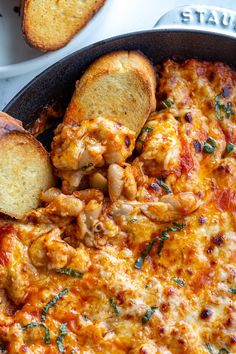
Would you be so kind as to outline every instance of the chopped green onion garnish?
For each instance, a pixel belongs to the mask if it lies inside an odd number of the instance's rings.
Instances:
[[[206,345],[206,347],[208,350],[210,354],[214,354],[212,345],[210,345],[212,344],[208,342],[204,345]]]
[[[80,170],[83,171],[84,171],[93,166],[93,163],[88,163],[88,164],[81,167]]]
[[[46,316],[50,308],[56,305],[57,301],[62,298],[62,297],[68,293],[68,289],[66,287],[65,289],[55,296],[54,296],[52,300],[45,305],[42,311],[41,318],[41,319],[44,323],[46,320]]]
[[[162,249],[163,249],[164,243],[169,237],[168,231],[169,232],[177,232],[182,230],[186,225],[186,223],[184,222],[180,223],[174,222],[172,224],[173,226],[168,227],[160,232],[162,236],[158,239],[160,240],[157,251],[158,256],[160,257]]]
[[[203,146],[204,151],[209,154],[214,153],[216,149],[217,145],[215,139],[214,139],[211,137],[209,137],[206,141]]]
[[[164,109],[169,108],[174,104],[174,103],[175,102],[170,99],[166,99],[166,100],[161,102],[162,106]]]
[[[220,349],[218,354],[230,354],[230,353],[226,348],[222,348]]]
[[[50,344],[50,332],[48,328],[47,328],[45,324],[36,322],[31,322],[33,323],[30,323],[26,325],[21,327],[21,328],[23,331],[29,329],[29,328],[40,327],[44,329],[45,330],[44,341],[46,344]]]
[[[140,257],[136,260],[135,265],[136,270],[137,269],[141,269],[143,265],[144,261],[143,257]]]
[[[219,95],[216,95],[215,100],[215,112],[217,119],[222,120],[225,118],[221,115],[221,109],[220,98],[221,94],[217,94]]]
[[[154,245],[157,241],[157,238],[153,238],[146,246],[141,253],[141,256],[136,260],[135,264],[135,268],[137,269],[141,269],[143,265],[145,259],[151,251]]]
[[[157,253],[159,257],[160,257],[162,249],[164,245],[165,239],[166,241],[169,237],[168,231],[169,232],[174,232],[181,231],[186,225],[186,223],[184,222],[180,223],[174,222],[173,221],[172,226],[168,227],[160,232],[161,233],[161,237],[159,238],[153,238],[145,247],[141,253],[140,257],[136,260],[135,264],[135,268],[137,269],[141,269],[143,265],[146,258],[151,251],[154,245],[158,240],[160,241],[158,245]]]
[[[60,325],[59,334],[59,335],[56,340],[56,341],[58,348],[59,352],[61,353],[65,353],[65,349],[63,344],[63,340],[65,336],[66,336],[68,332],[67,327],[67,323],[64,323]]]
[[[173,279],[176,283],[182,287],[185,286],[185,282],[179,278],[175,277]]]
[[[174,222],[172,224],[173,226],[167,228],[166,231],[174,231],[172,232],[181,231],[186,225],[186,223],[184,222],[180,223]]]
[[[130,223],[134,223],[137,222],[138,218],[136,217],[133,218],[129,220]]]
[[[149,133],[154,130],[153,129],[153,128],[147,126],[145,127],[141,130],[141,131],[137,140],[137,142],[138,142],[143,145],[145,142],[142,138],[141,140],[141,136],[145,133]]]
[[[157,179],[157,181],[158,183],[167,194],[172,194],[172,192],[168,185],[164,183],[161,179]]]
[[[146,142],[139,137],[137,140],[137,142],[141,143],[143,146],[144,144]]]
[[[142,318],[142,323],[143,325],[147,323],[150,319],[152,315],[153,315],[157,308],[158,307],[149,307],[151,308],[147,310],[145,314]]]
[[[233,294],[236,294],[236,288],[229,288],[228,291]]]
[[[82,278],[83,276],[83,274],[73,269],[69,268],[62,268],[60,269],[56,269],[56,273],[67,275],[68,275],[75,278]]]
[[[148,133],[153,131],[153,128],[152,128],[148,126],[145,127],[141,130],[140,135],[145,134],[143,133]]]
[[[121,313],[120,312],[119,309],[118,309],[116,304],[113,298],[109,298],[109,300],[110,304],[114,311],[117,316]]]
[[[217,119],[222,120],[225,118],[230,118],[230,116],[234,114],[234,111],[232,109],[232,104],[231,102],[227,102],[226,105],[221,103],[220,101],[220,97],[222,97],[222,92],[215,97],[215,112]]]
[[[157,253],[159,257],[160,257],[162,250],[164,246],[164,242],[169,238],[169,236],[167,232],[167,230],[166,232],[165,230],[161,232],[162,235],[159,240],[160,240],[159,244],[158,245]]]
[[[228,145],[227,143],[226,150],[226,151],[228,154],[233,151],[234,147],[234,144],[230,143]]]
[[[231,118],[229,117],[234,114],[234,111],[232,109],[232,104],[233,103],[229,102],[225,105],[222,105],[223,109],[223,110],[225,113],[227,118]]]

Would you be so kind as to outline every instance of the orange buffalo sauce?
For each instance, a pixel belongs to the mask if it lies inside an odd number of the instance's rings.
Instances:
[[[135,177],[137,193],[135,199],[129,200],[123,195],[112,204],[107,195],[100,199],[83,199],[78,214],[70,214],[62,201],[69,200],[68,196],[60,197],[57,190],[54,201],[35,211],[23,222],[3,221],[0,230],[0,337],[2,352],[14,353],[80,353],[181,354],[236,353],[236,303],[235,299],[236,293],[236,242],[235,221],[236,165],[234,148],[228,153],[226,145],[235,143],[236,81],[236,73],[224,64],[188,60],[179,64],[169,59],[162,65],[158,91],[158,97],[167,97],[170,101],[161,105],[161,109],[150,117],[145,126],[135,154],[129,161]],[[108,165],[95,167],[106,179]],[[209,141],[214,141],[215,146],[206,147]],[[78,199],[79,193],[75,192],[73,197]],[[90,188],[85,180],[85,189]]]

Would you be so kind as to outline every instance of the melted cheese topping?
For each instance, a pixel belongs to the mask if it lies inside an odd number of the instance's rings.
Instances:
[[[113,203],[91,190],[85,199],[85,193],[76,192],[81,201],[56,192],[52,202],[30,214],[26,222],[11,222],[0,227],[0,338],[6,346],[8,353],[104,353],[179,354],[236,353],[235,282],[236,266],[236,172],[235,151],[227,153],[226,146],[230,143],[236,144],[236,74],[225,65],[190,60],[180,64],[169,60],[162,66],[158,94],[160,100],[168,98],[171,102],[170,106],[152,115],[137,141],[138,156],[131,162],[136,194],[135,200],[122,195]],[[204,145],[209,137],[214,139],[216,147],[212,153],[205,151]],[[50,344],[45,337],[47,328],[49,332]]]

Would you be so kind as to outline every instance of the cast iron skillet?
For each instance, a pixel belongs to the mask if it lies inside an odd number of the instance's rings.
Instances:
[[[72,54],[61,60],[43,72],[29,83],[23,90],[18,93],[4,109],[5,112],[23,121],[24,126],[27,127],[35,121],[38,116],[40,109],[46,105],[59,101],[64,107],[68,104],[76,82],[90,63],[100,56],[111,51],[124,49],[127,50],[139,50],[152,60],[154,64],[158,64],[167,58],[174,58],[178,60],[190,58],[197,58],[212,61],[221,61],[235,68],[236,68],[236,27],[233,23],[236,23],[236,12],[229,11],[217,8],[211,8],[203,6],[193,6],[189,7],[181,7],[174,10],[163,17],[158,23],[162,25],[168,22],[175,22],[174,28],[168,25],[168,28],[156,29],[124,35],[102,41],[87,47]],[[208,25],[208,31],[199,30],[199,27]],[[40,140],[45,144],[48,142],[48,135]],[[183,29],[183,25],[192,27]],[[222,33],[213,33],[212,30],[217,31]]]

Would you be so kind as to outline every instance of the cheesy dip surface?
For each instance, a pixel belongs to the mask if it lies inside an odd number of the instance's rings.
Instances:
[[[0,352],[14,354],[71,353],[190,354],[219,354],[236,353],[236,123],[236,73],[223,63],[212,63],[190,60],[180,63],[168,59],[158,71],[160,77],[157,94],[158,102],[157,112],[150,116],[138,137],[131,130],[104,117],[84,121],[79,125],[58,125],[52,145],[52,158],[56,175],[62,179],[62,190],[53,188],[42,194],[43,207],[31,212],[20,222],[1,220],[0,238]]]

